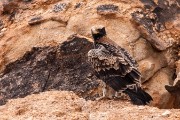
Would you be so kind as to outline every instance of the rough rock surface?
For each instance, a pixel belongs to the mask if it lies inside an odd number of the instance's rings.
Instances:
[[[118,10],[119,9],[118,6],[111,4],[104,4],[106,5],[101,5],[97,7],[97,13],[103,15],[107,15],[110,14],[108,15],[116,14],[116,13]]]
[[[144,10],[137,11],[133,13],[132,14],[132,18],[141,26],[139,26],[141,33],[143,33],[148,41],[156,48],[159,50],[164,50],[173,45],[176,40],[180,40],[180,34],[177,30],[177,32],[172,31],[173,29],[175,30],[178,25],[179,27],[179,23],[174,23],[176,22],[174,21],[179,22],[180,18],[179,13],[180,15],[180,9],[179,4],[180,4],[178,0],[158,0],[157,5],[153,0],[147,1],[149,0],[141,0],[145,7],[144,6]]]
[[[79,44],[75,44],[78,49],[83,49],[82,55],[77,51],[72,51],[76,55],[66,55],[60,51],[60,45],[67,43],[66,41],[69,36],[76,33],[85,36],[81,38],[90,40],[91,34],[90,28],[94,25],[102,24],[106,27],[108,36],[118,44],[127,49],[130,53],[138,62],[142,77],[143,87],[153,96],[154,100],[153,105],[163,108],[180,108],[179,91],[172,91],[170,94],[165,91],[164,85],[179,89],[178,79],[179,73],[175,66],[176,61],[178,61],[179,44],[180,40],[179,35],[180,31],[179,18],[179,0],[147,0],[134,1],[130,0],[73,0],[12,0],[2,0],[0,3],[0,10],[1,16],[0,21],[0,71],[4,73],[0,78],[1,103],[4,104],[8,98],[12,98],[23,97],[27,95],[53,89],[64,90],[70,90],[74,91],[79,95],[88,99],[96,97],[99,90],[97,87],[99,83],[92,75],[90,70],[87,70],[88,65],[86,61],[85,54],[88,50],[85,46],[79,47]],[[98,6],[105,6],[110,4],[110,7],[103,7],[107,9],[100,9],[101,15],[97,10]],[[73,49],[70,44],[67,48]],[[156,95],[157,87],[160,89]],[[91,44],[88,40],[87,44]],[[57,58],[53,60],[51,57]],[[78,60],[82,60],[79,62],[75,62]],[[2,7],[6,5],[7,7]]]
[[[160,70],[151,78],[150,79],[150,80],[145,83],[144,86],[145,87],[147,88],[149,93],[153,96],[154,96],[154,106],[156,106],[160,108],[169,108],[169,106],[173,106],[172,103],[173,103],[173,99],[171,99],[171,95],[168,92],[164,87],[164,86],[169,84],[171,82],[170,80],[172,79],[173,75],[173,70],[168,68],[164,68]],[[153,88],[157,88],[158,89],[153,89]]]
[[[179,96],[180,90],[180,60],[178,60],[176,63],[176,78],[173,83],[173,85],[166,85],[165,87],[168,92],[171,93],[174,99],[174,102],[172,102],[174,105],[173,104],[174,108],[180,108],[180,104],[178,104],[180,100],[180,94]],[[180,57],[180,54],[178,54],[179,59]]]
[[[47,91],[49,92],[44,92],[40,94],[36,94],[25,97],[25,98],[10,100],[6,105],[0,106],[0,112],[1,120],[13,119],[14,120],[36,119],[41,120],[65,120],[63,119],[72,120],[78,120],[76,119],[85,120],[132,120],[132,118],[135,120],[179,120],[180,118],[180,111],[174,109],[170,110],[160,109],[154,107],[144,106],[134,106],[128,102],[122,101],[105,100],[97,101],[87,101],[83,99],[78,97],[78,96],[71,92],[61,91]]]

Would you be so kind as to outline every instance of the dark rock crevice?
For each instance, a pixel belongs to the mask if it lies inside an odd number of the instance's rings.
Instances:
[[[93,44],[85,38],[80,37],[76,35],[70,37],[67,41],[63,43],[58,46],[52,47],[38,47],[32,48],[32,50],[26,53],[23,57],[16,61],[7,65],[7,66],[0,78],[0,105],[5,104],[7,100],[13,98],[24,97],[28,95],[45,91],[53,89],[60,90],[64,90],[73,91],[77,94],[85,98],[89,99],[93,99],[94,96],[89,91],[98,87],[99,83],[97,79],[93,73],[93,70],[90,65],[87,61],[87,52],[92,48]]]

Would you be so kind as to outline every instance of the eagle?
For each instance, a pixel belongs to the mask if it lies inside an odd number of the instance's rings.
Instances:
[[[128,95],[131,100],[132,103],[136,105],[147,105],[151,101],[153,100],[151,96],[141,88],[141,74],[138,70],[138,65],[137,63],[126,50],[118,45],[113,41],[109,38],[107,37],[105,27],[101,25],[97,26],[93,26],[91,29],[92,36],[94,40],[94,48],[89,51],[88,54],[88,60],[91,64],[94,69],[96,75],[98,79],[102,80],[104,83],[115,91],[118,92]],[[106,95],[106,91],[104,87],[103,92],[103,97],[107,96]]]

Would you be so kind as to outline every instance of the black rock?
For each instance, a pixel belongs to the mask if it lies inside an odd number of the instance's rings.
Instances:
[[[103,15],[112,14],[117,14],[115,13],[119,10],[118,6],[111,4],[106,4],[104,5],[99,5],[97,8],[97,13],[100,14],[105,14]]]
[[[77,94],[87,99],[92,99],[97,95],[92,95],[89,91],[94,89],[98,87],[99,83],[96,78],[90,64],[87,61],[87,52],[93,47],[92,43],[85,38],[76,36],[73,36],[68,39],[69,40],[57,46],[51,47],[35,47],[30,51],[26,53],[23,57],[16,61],[7,65],[7,66],[3,73],[0,77],[0,105],[5,104],[7,100],[13,98],[24,97],[28,95],[45,91],[53,89],[58,90],[64,90],[73,91]]]
[[[66,10],[66,9],[68,5],[67,3],[59,3],[55,5],[53,9],[54,12],[58,12]]]
[[[43,17],[39,16],[35,16],[37,17],[34,17],[28,21],[28,24],[31,25],[39,24],[43,22],[44,21]]]

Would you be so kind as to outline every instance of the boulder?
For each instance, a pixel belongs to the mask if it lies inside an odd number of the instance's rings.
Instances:
[[[166,85],[167,85],[173,81],[172,77],[173,75],[173,70],[169,68],[164,68],[160,70],[151,78],[151,79],[143,84],[146,89],[148,93],[150,93],[151,96],[152,94],[153,100],[152,105],[155,106],[156,106],[160,108],[171,108],[173,107],[173,103],[172,99],[171,94],[166,91],[165,86]]]

